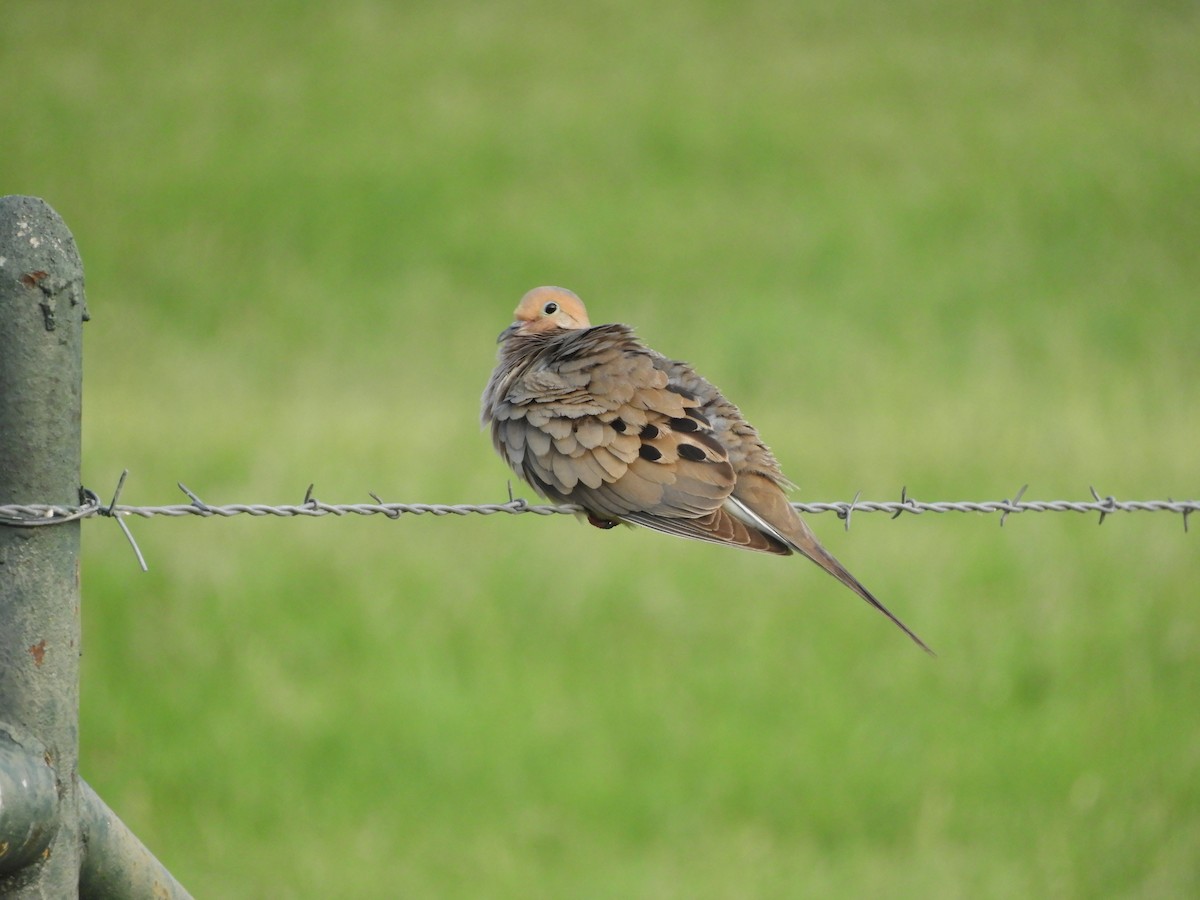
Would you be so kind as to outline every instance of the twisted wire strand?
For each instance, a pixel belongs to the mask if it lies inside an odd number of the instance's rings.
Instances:
[[[454,516],[508,514],[555,515],[581,513],[580,507],[572,505],[532,504],[520,498],[499,503],[463,504],[392,503],[370,494],[375,502],[328,504],[313,497],[311,485],[302,504],[260,504],[238,503],[219,505],[206,503],[184,485],[178,485],[192,502],[150,506],[117,503],[125,478],[124,473],[110,504],[103,504],[94,492],[84,489],[79,506],[37,504],[0,505],[0,524],[22,527],[59,524],[92,517],[231,517],[240,515],[286,517],[361,516],[382,515],[394,519],[406,515]],[[835,513],[848,524],[852,513],[884,512],[895,518],[903,514],[1000,513],[1002,518],[1014,513],[1051,512],[1098,513],[1103,518],[1115,512],[1172,512],[1186,517],[1200,510],[1199,500],[1118,500],[1112,496],[1102,497],[1092,488],[1092,501],[1051,500],[1022,500],[1023,488],[1011,499],[978,501],[919,501],[903,491],[899,501],[850,500],[791,504],[800,512],[810,514]]]
[[[372,492],[373,503],[329,504],[314,498],[311,484],[301,504],[278,505],[260,504],[209,505],[183,484],[177,484],[191,502],[156,506],[140,506],[117,503],[129,472],[125,470],[121,474],[110,502],[104,505],[95,492],[81,486],[79,506],[38,504],[0,505],[0,525],[25,528],[56,525],[98,516],[114,519],[127,539],[143,572],[148,570],[143,554],[125,520],[133,515],[142,518],[196,516],[206,518],[244,515],[286,517],[363,516],[382,515],[395,520],[403,515],[458,515],[531,514],[543,516],[580,513],[582,508],[572,505],[535,505],[511,495],[507,502],[487,504],[430,504],[388,503]],[[1010,499],[987,501],[919,501],[909,496],[905,487],[899,501],[862,501],[858,495],[851,501],[792,503],[794,508],[806,514],[836,513],[848,529],[854,512],[886,512],[894,519],[905,513],[910,514],[964,512],[999,513],[1001,527],[1010,513],[1051,512],[1098,513],[1100,525],[1113,512],[1169,512],[1181,514],[1186,533],[1190,514],[1200,509],[1200,501],[1152,500],[1117,501],[1113,496],[1101,497],[1094,487],[1090,488],[1093,501],[1022,501],[1027,484]]]
[[[330,504],[315,499],[303,504],[282,505],[237,503],[221,505],[176,504],[153,506],[118,504],[110,507],[93,504],[76,507],[44,504],[0,505],[0,524],[22,527],[63,524],[70,521],[100,516],[173,517],[231,517],[239,515],[284,517],[367,516],[379,514],[392,518],[408,515],[456,516],[506,514],[558,515],[580,513],[582,508],[572,505],[535,505],[519,498],[501,504],[358,503]],[[797,511],[808,514],[835,513],[844,520],[849,512],[884,512],[896,517],[900,514],[969,512],[982,513],[1063,512],[1111,514],[1117,512],[1170,512],[1187,515],[1200,510],[1200,501],[1151,500],[1121,501],[1109,498],[1098,501],[1051,500],[1047,501],[919,501],[911,498],[904,501],[840,501],[791,504]]]

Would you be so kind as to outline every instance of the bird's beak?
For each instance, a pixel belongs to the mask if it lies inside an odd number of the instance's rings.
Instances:
[[[502,342],[519,328],[522,323],[515,321],[501,331],[497,338],[497,344]]]

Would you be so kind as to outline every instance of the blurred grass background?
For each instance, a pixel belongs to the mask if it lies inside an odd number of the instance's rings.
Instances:
[[[24,1],[0,10],[0,192],[42,195],[74,229],[88,272],[84,481],[102,494],[128,466],[127,503],[175,503],[180,479],[210,502],[298,502],[310,481],[325,501],[488,502],[505,498],[508,473],[477,426],[477,399],[493,363],[494,340],[523,291],[546,282],[575,288],[599,321],[630,321],[656,349],[691,361],[744,407],[810,500],[865,498],[977,499],[1086,497],[1089,483],[1125,499],[1199,496],[1200,14],[1192,2],[591,3],[184,3]],[[142,576],[116,527],[86,524],[82,773],[198,897],[1180,897],[1200,894],[1200,554],[1174,515],[1011,517],[857,517],[849,534],[829,515],[812,523],[834,552],[942,654],[934,662],[815,567],[623,530],[604,534],[564,518],[134,521],[151,572]]]

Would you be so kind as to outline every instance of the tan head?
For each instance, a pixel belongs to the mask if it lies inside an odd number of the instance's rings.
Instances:
[[[576,294],[562,287],[543,286],[534,289],[525,294],[514,312],[514,323],[501,335],[501,339],[514,332],[529,334],[542,333],[558,329],[581,329],[590,327],[590,323],[584,304]]]

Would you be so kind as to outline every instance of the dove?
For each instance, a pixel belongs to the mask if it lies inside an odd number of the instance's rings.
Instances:
[[[495,448],[508,465],[541,496],[553,502],[578,505],[594,526],[638,525],[671,535],[783,556],[798,553],[813,561],[893,622],[922,649],[932,654],[926,643],[868,591],[821,543],[789,502],[785,492],[793,487],[775,456],[738,408],[687,364],[647,348],[626,324],[591,325],[583,300],[566,288],[543,286],[525,293],[514,313],[514,321],[498,335],[497,364],[482,395],[482,424],[489,427]]]

